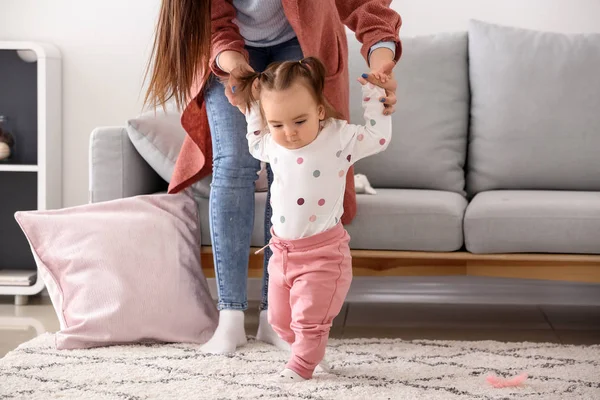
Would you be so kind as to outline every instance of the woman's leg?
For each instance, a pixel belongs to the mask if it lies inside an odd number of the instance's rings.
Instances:
[[[212,245],[218,293],[218,309],[247,310],[247,272],[249,257],[250,240],[254,221],[254,198],[256,173],[260,168],[260,163],[250,155],[246,138],[246,123],[244,115],[235,107],[229,103],[224,93],[224,86],[213,76],[205,94],[205,98],[213,146],[213,174],[210,197],[209,213]]]
[[[247,127],[244,115],[229,103],[225,95],[223,86],[216,78],[212,77],[205,90],[205,99],[213,146],[213,172],[209,208],[210,229],[218,293],[218,307],[221,311],[218,328],[213,337],[202,349],[208,352],[215,353],[233,352],[236,347],[245,343],[243,311],[247,309],[247,280],[250,242],[254,219],[254,199],[256,174],[261,164],[249,154],[246,136]],[[266,63],[265,53],[258,51],[251,51],[251,65],[258,70],[263,69]]]

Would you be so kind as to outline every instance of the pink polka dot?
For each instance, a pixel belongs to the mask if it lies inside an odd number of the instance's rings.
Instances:
[[[357,138],[358,141],[362,141],[364,140],[364,136],[363,134],[359,134]]]
[[[320,199],[318,202],[318,203],[319,206],[323,206],[325,204],[325,200],[324,199]]]
[[[363,100],[366,102],[370,101],[370,97],[365,97]]]
[[[302,205],[304,204],[305,200],[303,198],[299,198],[297,201],[297,204],[301,206]]]
[[[343,177],[345,173],[345,172],[344,170],[340,170],[338,174],[340,176],[338,177]]]
[[[383,146],[386,142],[386,141],[383,137],[381,140],[380,138],[379,144]]]
[[[315,222],[317,218],[316,215],[312,215],[309,219],[310,222]]]
[[[260,130],[256,130],[258,131],[254,131],[254,135],[258,135],[256,136],[260,135]]]
[[[302,164],[304,161],[305,160],[301,157],[300,156],[297,160],[298,165],[299,164]]]
[[[351,155],[348,155],[347,157],[347,161],[350,162],[351,160]]]

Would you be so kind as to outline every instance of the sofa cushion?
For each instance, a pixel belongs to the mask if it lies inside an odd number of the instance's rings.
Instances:
[[[469,28],[470,79],[472,94],[472,121],[468,165],[467,187],[470,194],[495,189],[596,190],[600,190],[600,93],[600,34],[586,34],[572,35],[538,32],[504,27],[472,21]]]
[[[466,157],[469,110],[469,98],[467,52],[467,33],[454,33],[403,39],[403,55],[395,70],[395,76],[398,82],[398,103],[393,118],[393,138],[387,151],[357,162],[356,171],[366,175],[375,188],[408,188],[442,190],[465,194],[464,164]],[[359,124],[363,123],[361,102],[355,100],[361,97],[360,85],[355,79],[368,69],[359,52],[360,45],[353,37],[349,39],[350,54],[351,110],[351,122]]]
[[[438,252],[459,250],[463,245],[462,222],[467,202],[463,196],[452,192],[424,190],[396,189],[378,189],[376,196],[358,195],[358,212],[356,217],[347,229],[352,239],[350,245],[354,249],[393,250],[420,251],[434,251]]]
[[[174,167],[185,138],[186,133],[180,122],[180,114],[176,109],[168,108],[165,110],[159,109],[155,111],[150,111],[128,121],[126,128],[130,139],[136,149],[146,161],[166,182],[170,182]],[[209,197],[210,191],[211,175],[193,184],[190,188],[195,197]]]
[[[477,194],[467,208],[464,224],[466,249],[474,253],[506,253],[529,252],[554,253],[589,253],[600,254],[600,192],[534,191],[491,191]]]
[[[463,196],[450,192],[422,190],[378,189],[376,195],[357,195],[358,213],[351,225],[345,226],[351,237],[351,248],[356,249],[426,251],[455,251],[463,246],[463,233],[462,220],[467,203]],[[256,193],[255,223],[252,238],[252,246],[260,247],[264,246],[264,211],[266,203],[266,193]],[[210,245],[210,236],[208,218],[208,200],[202,199],[200,203],[200,216],[203,245]]]
[[[169,106],[166,110],[159,109],[145,113],[136,118],[129,120],[127,124],[127,131],[130,139],[136,149],[146,161],[165,181],[170,182],[174,167],[185,138],[186,133],[180,122],[180,112]],[[209,175],[190,186],[192,195],[196,198],[208,198],[210,193],[210,186],[213,175]],[[268,187],[264,164],[256,181],[256,191],[264,191]]]

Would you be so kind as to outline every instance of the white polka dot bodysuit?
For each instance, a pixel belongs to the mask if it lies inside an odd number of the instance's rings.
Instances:
[[[275,235],[283,239],[298,239],[308,237],[328,230],[337,225],[343,213],[343,202],[346,180],[346,174],[350,166],[360,159],[377,153],[386,149],[391,139],[391,116],[383,115],[384,105],[378,100],[386,95],[383,89],[369,84],[362,87],[365,125],[354,125],[342,120],[332,119],[324,121],[323,126],[316,139],[308,145],[298,149],[288,149],[277,144],[272,138],[261,116],[259,105],[255,103],[247,113],[249,151],[253,157],[269,163],[275,177],[271,187],[272,222]]]

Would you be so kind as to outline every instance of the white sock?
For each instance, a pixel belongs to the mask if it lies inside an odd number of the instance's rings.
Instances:
[[[219,314],[219,321],[218,326],[212,338],[200,348],[202,352],[214,354],[220,354],[231,353],[235,351],[237,347],[245,345],[247,342],[244,324],[244,312],[239,310],[221,310]]]
[[[281,382],[289,383],[290,382],[300,382],[305,381],[307,380],[296,373],[293,370],[285,368],[279,375],[278,380]]]
[[[324,359],[317,365],[315,371],[319,372],[320,371],[327,373],[331,372],[331,368],[328,362]]]
[[[289,352],[292,350],[290,344],[281,339],[278,334],[274,331],[272,327],[268,321],[268,314],[267,310],[261,310],[259,318],[259,324],[258,331],[256,337],[257,340],[273,345],[279,349]]]

